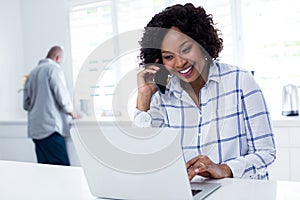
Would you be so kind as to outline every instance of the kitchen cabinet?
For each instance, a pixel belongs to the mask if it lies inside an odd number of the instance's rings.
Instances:
[[[19,120],[10,121],[6,120],[0,120],[0,160],[22,161],[25,162],[36,162],[36,157],[34,148],[34,144],[31,138],[27,138],[27,122],[24,118]],[[67,150],[69,154],[70,163],[74,166],[80,166],[79,161],[76,154],[74,145],[71,138],[66,138],[66,142]]]
[[[300,161],[299,157],[300,153],[300,120],[274,120],[273,124],[275,139],[277,150],[277,158],[274,164],[270,168],[270,179],[277,180],[300,181]]]

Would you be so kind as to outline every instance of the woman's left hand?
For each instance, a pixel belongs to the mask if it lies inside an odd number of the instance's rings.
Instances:
[[[209,157],[205,155],[199,155],[192,159],[186,163],[186,168],[187,168],[189,180],[191,180],[197,175],[199,175],[203,177],[212,178],[216,179],[233,177],[231,169],[225,164],[216,164],[212,161],[211,161]]]

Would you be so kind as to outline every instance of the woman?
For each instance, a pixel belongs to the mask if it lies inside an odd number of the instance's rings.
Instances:
[[[202,7],[195,8],[191,3],[184,5],[174,5],[155,15],[147,25],[141,41],[141,51],[140,56],[144,70],[138,73],[138,85],[139,83],[135,120],[136,125],[145,127],[150,126],[163,126],[182,129],[183,147],[189,179],[193,179],[197,175],[212,178],[223,178],[227,177],[261,179],[268,179],[267,167],[275,161],[275,146],[269,114],[262,92],[249,72],[240,68],[221,63],[216,60],[223,47],[223,43],[219,30],[214,28],[212,15],[208,15]],[[158,92],[152,80],[165,68],[170,74],[166,88],[165,93]],[[195,142],[187,144],[184,143],[185,134],[187,129],[195,131]]]

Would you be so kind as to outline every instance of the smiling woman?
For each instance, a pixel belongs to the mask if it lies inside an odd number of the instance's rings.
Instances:
[[[135,120],[136,125],[142,127],[148,127],[152,126],[177,128],[181,130],[182,136],[182,142],[188,175],[191,181],[196,175],[211,178],[223,178],[227,177],[261,179],[268,179],[267,167],[275,161],[275,147],[272,128],[270,122],[270,118],[264,97],[258,85],[251,74],[247,70],[237,67],[221,63],[216,60],[222,48],[222,41],[219,37],[219,30],[214,28],[212,15],[206,13],[203,7],[196,7],[191,3],[183,5],[178,4],[168,7],[153,17],[146,27],[140,43],[141,47],[140,57],[145,68],[138,73],[138,91]],[[156,92],[155,85],[145,77],[154,76],[164,67],[172,75],[167,85],[165,93]],[[188,131],[192,131],[197,139],[189,143],[184,140]]]

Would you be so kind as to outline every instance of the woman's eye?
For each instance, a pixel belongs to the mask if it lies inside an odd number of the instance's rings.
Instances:
[[[166,55],[162,57],[167,60],[170,60],[174,57],[171,55]]]
[[[185,54],[190,52],[190,51],[192,47],[192,45],[190,45],[186,47],[181,50],[181,53]]]

